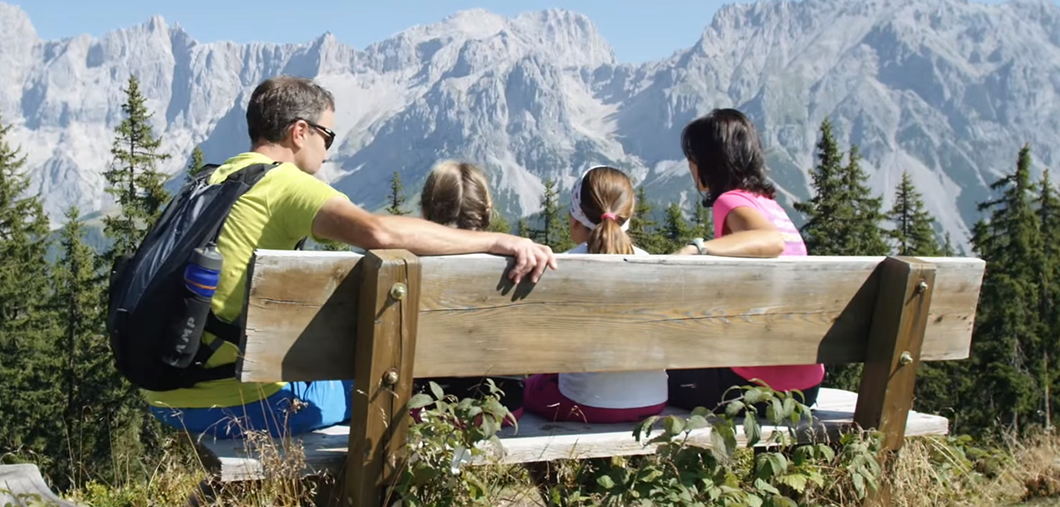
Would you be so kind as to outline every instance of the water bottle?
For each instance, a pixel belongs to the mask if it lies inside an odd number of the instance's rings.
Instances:
[[[219,281],[223,258],[212,242],[205,247],[196,249],[193,253],[183,273],[183,306],[175,308],[177,312],[169,333],[167,346],[163,350],[162,359],[164,363],[179,368],[187,368],[194,360],[200,345],[201,335],[211,308],[212,299]]]

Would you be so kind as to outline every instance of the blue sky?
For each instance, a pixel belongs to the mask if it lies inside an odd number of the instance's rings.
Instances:
[[[439,21],[455,11],[478,7],[507,15],[550,8],[562,8],[586,14],[593,20],[601,34],[614,46],[617,58],[622,62],[635,63],[661,58],[694,44],[719,7],[729,3],[744,3],[748,0],[506,0],[384,0],[308,1],[298,2],[270,0],[171,0],[166,2],[145,0],[5,0],[27,11],[40,37],[47,39],[59,39],[85,33],[98,36],[111,30],[140,24],[155,14],[162,15],[169,24],[179,24],[200,42],[225,41],[306,42],[329,30],[343,42],[360,49],[411,26]]]

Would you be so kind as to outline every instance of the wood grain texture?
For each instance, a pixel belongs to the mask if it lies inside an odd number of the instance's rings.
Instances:
[[[635,424],[616,424],[600,425],[566,422],[552,423],[527,412],[520,420],[518,435],[513,428],[506,428],[501,432],[501,448],[488,447],[490,463],[517,463],[578,457],[583,458],[623,455],[642,455],[654,453],[655,446],[636,442],[632,435]],[[334,426],[307,434],[302,439],[301,451],[306,464],[302,474],[309,475],[328,471],[339,473],[346,458],[349,426]],[[262,458],[252,452],[248,453],[243,442],[230,440],[216,440],[203,444],[215,457],[221,469],[222,480],[246,480],[263,478]],[[851,426],[858,395],[853,392],[824,388],[820,392],[813,414],[826,434],[834,435]],[[948,420],[944,417],[909,411],[906,433],[907,437],[948,434]],[[697,446],[710,447],[710,435],[708,430],[697,430],[693,437]],[[665,413],[688,417],[689,412],[669,407]],[[737,422],[739,443],[744,446],[741,420]],[[768,427],[763,426],[764,434],[768,435]]]
[[[561,255],[557,272],[547,272],[536,286],[526,283],[514,288],[503,275],[509,259],[488,255],[421,257],[422,285],[415,367],[416,377],[493,375],[665,368],[863,362],[878,283],[876,269],[884,257],[819,257],[760,259],[678,256]],[[356,301],[351,294],[361,256],[350,253],[308,256],[306,252],[258,251],[249,296],[248,329],[240,378],[244,381],[351,379],[354,344],[347,330],[356,328]],[[967,358],[984,262],[968,258],[932,259],[938,270],[921,357],[924,361]]]
[[[362,255],[348,252],[288,252],[284,255],[274,255],[275,251],[258,251],[251,260],[248,275],[246,331],[241,344],[241,352],[237,361],[237,373],[243,381],[274,381],[303,372],[312,371],[317,380],[347,380],[353,378],[352,360],[357,311],[360,292]],[[320,361],[320,357],[329,357],[338,360]]]
[[[0,465],[0,506],[9,505],[13,507],[46,505],[56,507],[79,507],[79,505],[62,499],[51,490],[45,482],[37,466],[32,464],[17,464],[13,465]]]
[[[363,279],[356,331],[356,350],[354,355],[345,359],[355,365],[354,391],[352,399],[351,426],[360,430],[349,434],[349,454],[343,491],[347,506],[360,507],[386,505],[382,501],[386,488],[399,472],[397,457],[404,451],[409,417],[407,407],[412,388],[421,271],[418,258],[407,251],[378,250],[370,253],[363,258]],[[355,329],[347,329],[346,340]],[[397,287],[404,289],[401,293],[394,292]]]

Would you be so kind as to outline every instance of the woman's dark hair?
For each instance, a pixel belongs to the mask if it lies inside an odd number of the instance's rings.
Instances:
[[[744,114],[734,109],[715,109],[709,113],[691,122],[682,130],[681,143],[685,157],[696,164],[700,181],[709,188],[709,194],[704,200],[704,206],[712,206],[717,197],[731,190],[743,190],[770,198],[775,198],[775,187],[767,179],[764,173],[764,157],[760,139],[753,124]]]

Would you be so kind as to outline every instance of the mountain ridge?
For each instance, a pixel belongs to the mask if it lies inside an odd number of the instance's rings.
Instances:
[[[808,179],[820,120],[831,117],[842,149],[858,143],[874,190],[889,204],[902,169],[909,170],[943,228],[964,244],[989,180],[1014,165],[1019,146],[1031,142],[1038,171],[1060,159],[1050,142],[1060,130],[1060,7],[1043,0],[1013,0],[996,6],[960,0],[768,0],[722,7],[705,26],[698,42],[661,60],[636,64],[622,63],[586,15],[555,9],[505,17],[479,8],[457,12],[436,23],[414,26],[360,50],[344,44],[328,33],[301,44],[202,42],[159,16],[97,38],[81,35],[50,41],[39,40],[29,18],[19,8],[0,2],[0,63],[6,70],[0,98],[0,121],[13,124],[11,144],[26,153],[35,189],[43,193],[50,217],[57,221],[65,204],[78,204],[86,213],[110,207],[102,186],[114,128],[121,119],[122,86],[130,73],[137,73],[164,150],[174,156],[163,168],[178,177],[193,147],[201,143],[209,161],[219,161],[249,147],[242,114],[253,87],[265,77],[283,73],[314,77],[335,94],[337,140],[322,176],[360,204],[378,210],[396,170],[413,190],[436,160],[457,156],[484,165],[501,209],[512,216],[537,212],[543,178],[555,178],[564,191],[587,165],[609,162],[625,170],[657,200],[689,203],[690,182],[677,139],[685,123],[715,107],[737,107],[749,114],[761,130],[771,174],[786,205],[809,196]]]

